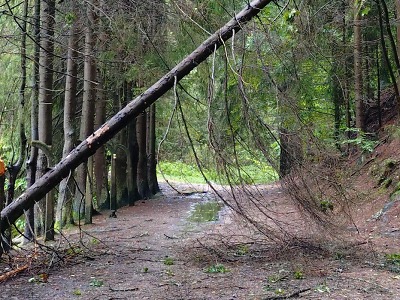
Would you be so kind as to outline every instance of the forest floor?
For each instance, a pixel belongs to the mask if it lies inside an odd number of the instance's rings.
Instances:
[[[308,243],[303,241],[282,243],[264,242],[259,232],[239,219],[226,207],[220,211],[218,221],[206,222],[193,216],[196,203],[208,202],[212,196],[206,185],[188,185],[178,184],[177,188],[185,194],[179,194],[163,182],[162,193],[154,199],[142,201],[133,206],[118,209],[116,218],[110,218],[107,211],[94,218],[93,224],[67,230],[55,242],[46,245],[57,249],[57,254],[49,248],[29,247],[23,250],[14,251],[0,262],[0,271],[7,275],[11,269],[24,268],[24,271],[0,284],[0,299],[215,299],[281,299],[298,297],[304,299],[400,299],[400,258],[394,255],[391,262],[386,253],[400,253],[399,239],[400,225],[397,216],[400,205],[398,201],[390,209],[392,213],[385,211],[387,217],[393,218],[392,226],[385,226],[379,218],[360,223],[359,234],[349,229],[350,234],[355,236],[349,241],[341,243]],[[286,212],[294,208],[283,194],[279,185],[263,186],[264,197],[276,211]]]

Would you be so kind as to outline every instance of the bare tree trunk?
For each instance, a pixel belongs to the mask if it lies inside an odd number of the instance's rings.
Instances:
[[[53,61],[54,43],[53,39],[54,35],[55,11],[55,0],[50,0],[41,2],[41,47],[40,51],[39,68],[39,141],[51,148],[52,142],[52,118],[53,96]],[[54,199],[52,198],[53,194],[49,192],[46,196],[45,206],[43,208],[44,213],[42,226],[45,240],[54,240],[54,223],[53,219],[54,209]],[[39,149],[38,166],[38,174],[41,178],[47,171],[49,166],[48,163],[48,159],[43,151]]]
[[[117,208],[127,204],[127,199],[128,195],[127,172],[127,147],[128,143],[127,138],[127,130],[125,127],[117,136],[116,140],[118,144],[116,145],[115,152],[116,155],[115,166],[118,171],[116,173],[116,194]],[[127,104],[126,93],[126,89],[125,84],[120,89],[119,96],[115,100],[116,102],[114,107],[121,108]]]
[[[80,140],[86,139],[94,129],[94,108],[95,90],[94,85],[96,69],[95,68],[93,48],[94,39],[93,32],[93,28],[95,21],[93,9],[94,1],[92,0],[87,3],[87,13],[88,21],[85,30],[85,50],[84,73],[83,99],[80,131]],[[73,217],[75,222],[79,222],[82,217],[87,218],[86,222],[90,223],[92,213],[91,209],[84,209],[90,207],[93,200],[86,197],[86,182],[88,174],[88,166],[86,161],[77,168],[76,176],[77,186],[77,190],[75,196],[73,211]]]
[[[399,23],[400,15],[400,0],[395,0],[396,10],[396,18],[397,20],[396,25],[396,29],[397,47],[397,56],[400,57],[400,21]],[[400,91],[400,87],[399,85],[399,89]],[[400,79],[399,82],[400,84]]]
[[[147,168],[146,133],[147,114],[145,110],[137,116],[136,123],[136,133],[138,144],[138,154],[139,152],[137,171],[137,184],[139,196],[143,199],[147,199],[150,195],[149,184],[148,186]]]
[[[160,190],[157,179],[156,160],[156,105],[155,103],[150,106],[148,114],[148,122],[147,145],[147,152],[148,162],[147,168],[148,166],[147,174],[150,193],[154,195],[158,193]]]
[[[361,21],[362,23],[361,12],[361,2],[356,0],[354,2],[354,71],[355,83],[354,90],[355,94],[356,116],[356,127],[362,131],[365,131],[365,116],[363,87],[362,52],[362,28]]]
[[[101,146],[96,152],[94,156],[94,190],[97,208],[104,208],[109,198],[107,184],[108,186],[108,177],[105,146]],[[97,131],[106,120],[106,101],[105,84],[103,76],[100,71],[97,74],[98,87],[96,91],[96,98],[94,127]],[[107,41],[107,37],[101,18],[99,21],[99,52],[104,52]],[[104,0],[99,0],[99,6],[101,10],[105,9],[106,5]],[[109,206],[108,202],[107,209]]]
[[[6,170],[4,161],[0,158],[0,209],[2,210],[5,206],[6,202],[5,189],[5,172]],[[0,240],[0,257],[3,252],[3,251],[7,251],[8,247],[6,245],[8,242],[6,236],[3,237],[3,232],[2,233],[1,231]],[[6,234],[8,231],[8,229],[4,231]]]
[[[31,99],[31,140],[38,140],[38,103],[39,81],[39,70],[40,38],[40,0],[35,0],[34,9],[34,19],[33,34],[35,42],[34,51],[33,73]],[[27,184],[28,188],[34,184],[36,180],[37,163],[38,155],[38,148],[31,145],[31,151],[29,159],[27,163]],[[33,241],[34,235],[35,220],[34,213],[34,207],[30,207],[25,213],[24,243]]]
[[[76,139],[76,135],[74,123],[74,119],[76,111],[77,75],[77,62],[76,62],[78,55],[77,49],[78,45],[78,21],[76,20],[71,26],[69,33],[68,42],[67,67],[66,74],[63,123],[64,135],[63,158],[67,157],[67,156],[73,148]],[[72,198],[74,185],[71,181],[71,176],[69,176],[62,180],[59,187],[59,194],[57,202],[56,215],[56,224],[61,229],[66,224],[72,222],[71,218]],[[77,14],[76,1],[72,0],[72,9],[76,16]]]
[[[4,161],[0,158],[0,210],[2,210],[5,206],[6,201],[5,190],[5,174],[6,170]]]
[[[115,115],[96,131],[83,141],[74,149],[71,152],[69,156],[61,161],[41,178],[30,188],[6,208],[1,211],[0,218],[0,232],[4,232],[20,215],[59,183],[64,177],[68,176],[69,172],[86,160],[89,156],[93,155],[98,148],[103,145],[113,137],[123,128],[127,126],[131,120],[137,116],[174,86],[174,84],[187,75],[209,56],[236,32],[240,31],[244,24],[250,20],[260,12],[272,0],[255,0],[250,3],[240,12],[236,15],[225,25],[212,35],[176,66],[144,92]]]
[[[95,192],[97,203],[98,208],[104,207],[108,197],[106,185],[107,185],[106,155],[105,148],[106,147],[102,146],[96,152],[94,156],[94,172],[95,188]],[[104,91],[103,80],[100,78],[98,78],[99,86],[98,84],[96,106],[95,121],[94,126],[96,130],[105,122],[106,118],[106,100]],[[97,75],[100,76],[100,74]]]
[[[128,143],[127,148],[128,146],[127,153],[127,177],[128,199],[128,205],[134,205],[136,200],[140,199],[140,196],[138,192],[137,185],[137,178],[136,178],[138,162],[138,146],[136,134],[136,121],[134,120],[129,123],[127,127]],[[128,102],[132,101],[133,91],[132,92],[133,83],[128,81],[126,89],[127,98]]]

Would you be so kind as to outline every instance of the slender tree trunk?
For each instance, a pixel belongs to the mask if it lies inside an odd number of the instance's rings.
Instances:
[[[128,143],[127,138],[127,130],[125,127],[117,136],[117,143],[115,151],[116,157],[115,166],[118,171],[116,173],[116,190],[117,208],[125,205],[128,201],[127,167],[127,147]],[[115,100],[115,107],[120,108],[127,104],[126,92],[125,83],[120,89],[119,96]]]
[[[76,140],[76,135],[74,121],[76,110],[77,76],[77,61],[78,54],[77,50],[78,44],[78,21],[75,21],[71,26],[69,33],[66,77],[64,103],[64,116],[63,123],[64,135],[63,158],[67,157],[67,156],[73,148]],[[56,217],[56,224],[61,229],[66,224],[71,222],[72,195],[73,195],[74,184],[71,180],[72,175],[62,180],[59,187],[59,194],[57,202]],[[76,2],[72,0],[72,9],[75,15],[77,15]]]
[[[137,183],[137,175],[138,159],[139,151],[136,134],[136,121],[134,120],[129,123],[127,127],[128,143],[127,148],[128,146],[127,161],[127,176],[128,198],[128,205],[134,205],[136,200],[140,199],[140,196],[138,192]],[[126,89],[127,97],[128,102],[131,102],[133,97],[133,83],[128,81]]]
[[[90,0],[87,4],[87,15],[88,19],[85,29],[85,49],[84,72],[83,100],[79,140],[85,140],[94,129],[94,111],[95,113],[94,104],[95,94],[94,83],[96,76],[95,77],[96,70],[93,55],[93,46],[94,40],[93,27],[95,24],[94,12],[93,11],[94,1]],[[87,176],[92,176],[92,174],[88,174],[88,166],[87,161],[77,168],[76,176],[77,186],[73,210],[73,217],[75,222],[79,222],[80,219],[84,217],[86,221],[90,223],[92,211],[88,208],[91,207],[92,199],[86,198],[86,184]]]
[[[107,181],[106,158],[105,146],[101,146],[96,152],[94,156],[94,172],[95,188],[95,192],[97,203],[97,208],[104,208],[105,206],[110,207],[106,203],[108,198],[107,187],[106,189]],[[106,118],[106,99],[104,89],[104,84],[102,79],[98,78],[99,86],[98,84],[97,94],[96,109],[95,118],[95,122],[94,126],[96,130],[105,122]],[[98,76],[102,76],[99,73]]]
[[[39,76],[40,34],[40,0],[35,0],[34,7],[34,19],[33,34],[35,42],[34,51],[33,73],[31,97],[31,140],[38,140],[38,104],[39,82]],[[34,184],[36,180],[37,163],[38,155],[38,148],[32,145],[31,146],[31,151],[29,159],[27,163],[27,186],[28,188]],[[25,243],[33,241],[35,222],[34,207],[31,207],[26,211],[25,216],[24,241]]]
[[[6,170],[4,162],[0,157],[0,210],[2,210],[5,206],[6,202],[5,189],[5,172]],[[8,250],[8,248],[7,243],[8,243],[6,234],[3,234],[3,232],[6,233],[9,231],[7,230],[2,231],[1,229],[0,240],[0,257],[3,252]]]
[[[362,53],[362,28],[361,7],[360,1],[356,0],[354,2],[354,71],[355,83],[354,90],[355,94],[356,116],[356,126],[360,131],[365,131],[365,116],[364,101],[363,86]]]
[[[396,29],[397,47],[397,56],[400,57],[400,21],[399,23],[400,17],[400,0],[395,0],[396,10],[396,18],[397,20],[396,25]],[[400,88],[399,89],[400,91]]]
[[[101,146],[96,152],[94,156],[94,191],[96,199],[96,204],[98,209],[107,207],[108,208],[110,204],[106,202],[109,201],[108,188],[107,189],[108,181],[108,176],[106,158],[106,151],[104,146]],[[98,87],[96,93],[95,118],[94,123],[94,127],[97,131],[106,120],[106,108],[105,77],[99,71],[97,74]],[[106,48],[107,37],[103,23],[101,19],[99,21],[99,52],[104,52]],[[107,7],[104,0],[99,0],[99,6],[102,11]]]
[[[147,171],[150,193],[154,195],[158,193],[160,190],[157,179],[156,160],[156,105],[155,103],[150,106],[148,114],[148,128],[147,141],[148,147],[147,151],[148,163],[148,171]]]
[[[146,128],[147,114],[144,110],[136,119],[136,133],[138,144],[138,149],[139,157],[138,155],[137,178],[137,185],[139,194],[142,199],[146,199],[150,196],[150,192],[148,183],[147,170],[147,162],[146,139]]]
[[[379,130],[382,126],[382,119],[381,100],[381,82],[380,67],[380,63],[379,46],[376,46],[376,62],[377,80],[377,98],[378,116],[378,122]]]
[[[55,5],[55,0],[48,0],[41,3],[41,44],[39,66],[39,112],[39,141],[48,147],[52,146],[52,118],[53,96],[53,61],[54,43]],[[41,226],[42,226],[45,240],[54,240],[54,198],[52,193],[48,193],[46,196],[45,206],[42,207],[44,214]],[[39,150],[38,165],[38,174],[40,178],[47,172],[49,165],[49,159],[42,150]]]

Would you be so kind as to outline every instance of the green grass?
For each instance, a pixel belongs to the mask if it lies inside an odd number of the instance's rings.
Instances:
[[[265,164],[255,163],[256,164],[241,166],[240,177],[238,170],[234,169],[230,170],[230,176],[229,181],[235,184],[240,184],[240,179],[247,184],[264,184],[273,182],[278,180],[278,174],[273,168]],[[158,177],[162,179],[162,173],[165,177],[165,179],[172,181],[196,183],[206,183],[201,173],[198,169],[197,166],[189,165],[181,161],[174,162],[159,162],[158,173]],[[220,175],[214,170],[209,170],[203,169],[204,172],[208,180],[222,184],[228,184],[228,180],[224,175]]]
[[[221,273],[223,274],[229,272],[229,268],[228,270],[224,265],[220,264],[217,264],[210,266],[205,269],[204,272],[207,273]]]
[[[183,182],[198,183],[205,183],[204,179],[197,167],[189,165],[179,161],[174,162],[159,162],[158,171],[158,177],[162,179],[162,173],[167,180]]]

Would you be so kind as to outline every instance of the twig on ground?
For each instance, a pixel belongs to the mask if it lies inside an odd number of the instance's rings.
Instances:
[[[169,239],[180,239],[177,237],[173,236],[169,236],[166,234],[164,234],[165,237]]]
[[[311,288],[305,288],[296,291],[288,295],[274,296],[263,298],[263,300],[273,300],[284,299],[288,299],[292,298],[299,297],[301,293],[311,290]]]
[[[110,286],[109,285],[109,289],[114,292],[121,292],[136,291],[140,289],[138,287],[128,288],[123,288],[119,289],[113,288]]]

